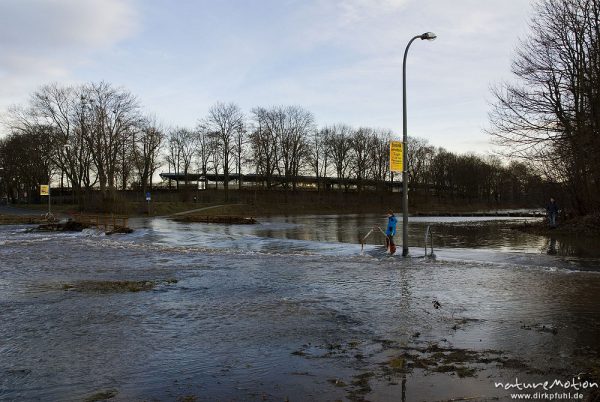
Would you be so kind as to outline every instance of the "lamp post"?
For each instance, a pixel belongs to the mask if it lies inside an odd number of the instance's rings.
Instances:
[[[403,247],[402,256],[407,257],[409,253],[408,242],[408,173],[407,166],[408,168],[407,151],[407,113],[406,90],[406,62],[408,51],[411,45],[416,39],[427,40],[432,40],[436,39],[436,35],[431,32],[428,32],[418,35],[412,38],[407,45],[404,53],[403,64]]]
[[[2,175],[4,171],[4,167],[0,167],[0,205],[2,205],[2,198],[4,193],[3,188],[3,180],[4,182]],[[8,195],[7,193],[7,197],[8,199]]]

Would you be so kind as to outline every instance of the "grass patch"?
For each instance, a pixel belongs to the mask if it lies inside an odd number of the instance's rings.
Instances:
[[[373,339],[377,344],[381,345],[381,351],[374,354],[384,352],[386,360],[380,360],[376,363],[364,362],[364,356],[355,353],[353,349],[363,342],[354,339],[346,344],[337,342],[314,345],[308,344],[291,353],[306,358],[332,358],[343,357],[349,359],[353,357],[363,370],[372,369],[354,376],[347,383],[337,378],[332,378],[325,380],[334,386],[345,388],[347,399],[351,401],[365,401],[366,397],[371,391],[374,384],[380,385],[383,380],[387,385],[394,386],[406,380],[406,376],[418,370],[422,370],[418,375],[441,375],[446,374],[461,379],[472,377],[477,377],[480,371],[495,368],[501,369],[516,370],[530,374],[544,374],[540,370],[532,367],[522,360],[513,358],[501,351],[488,349],[484,350],[475,350],[446,347],[436,343],[413,345],[409,346],[405,344],[383,339]],[[373,357],[372,353],[366,357]]]
[[[464,367],[457,367],[455,370],[456,373],[460,378],[471,377],[475,376],[476,370],[475,368],[470,367],[466,367],[462,366]]]
[[[415,368],[431,372],[452,373],[456,374],[460,378],[475,376],[477,371],[481,369],[480,365],[494,364],[500,367],[508,369],[517,369],[531,373],[538,373],[539,371],[520,360],[504,356],[502,352],[492,350],[476,351],[464,349],[446,348],[440,347],[436,343],[425,348],[415,347],[405,347],[400,355],[393,358],[384,365],[383,371],[388,374],[395,371],[408,372]],[[400,367],[402,361],[404,366]]]
[[[400,357],[396,357],[389,361],[388,364],[392,369],[401,370],[405,367],[406,360],[404,358]]]
[[[176,400],[179,402],[194,402],[198,401],[198,397],[194,395],[188,395],[180,397]]]
[[[158,281],[131,281],[127,280],[117,281],[107,281],[91,280],[81,281],[71,284],[63,284],[61,289],[68,291],[75,291],[85,293],[121,293],[146,291],[154,289],[156,285],[163,284],[172,284],[177,283],[176,279],[171,278],[166,280]]]
[[[98,392],[84,399],[84,402],[93,402],[106,400],[114,398],[118,393],[118,391],[116,390],[108,390],[104,391]]]

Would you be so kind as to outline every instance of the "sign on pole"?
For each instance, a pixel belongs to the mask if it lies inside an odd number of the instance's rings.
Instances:
[[[146,201],[149,202],[151,201],[151,194],[150,192],[146,192]]]
[[[49,196],[49,185],[40,185],[40,195],[43,196]]]
[[[390,172],[403,172],[404,168],[403,163],[403,148],[404,144],[400,141],[390,141]]]

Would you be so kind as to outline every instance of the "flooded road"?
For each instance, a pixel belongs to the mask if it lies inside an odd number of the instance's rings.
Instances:
[[[598,244],[554,239],[554,252],[548,254],[552,239],[511,231],[504,220],[485,218],[416,218],[410,223],[411,259],[387,256],[380,247],[384,237],[372,235],[361,253],[360,240],[374,225],[384,226],[385,218],[374,216],[309,216],[263,219],[259,225],[230,225],[182,224],[163,219],[136,220],[132,235],[108,236],[94,230],[70,234],[27,233],[24,226],[0,226],[0,400],[83,400],[103,395],[114,400],[175,400],[187,397],[199,400],[418,400],[447,400],[452,398],[509,399],[510,392],[494,386],[494,381],[566,379],[600,368],[600,260]],[[137,292],[91,290],[79,284],[127,280],[156,284],[151,289]],[[424,229],[433,226],[436,261],[423,258]]]

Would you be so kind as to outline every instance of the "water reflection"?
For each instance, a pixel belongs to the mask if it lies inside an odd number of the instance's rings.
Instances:
[[[386,217],[382,215],[327,215],[325,216],[308,216],[265,218],[257,225],[237,225],[181,224],[163,220],[139,221],[140,227],[148,227],[167,235],[163,242],[180,245],[203,245],[220,248],[232,248],[241,250],[270,251],[279,248],[299,252],[315,250],[319,252],[327,250],[337,253],[354,253],[355,249],[343,245],[358,245],[369,231],[375,226],[385,227]],[[579,238],[557,237],[551,238],[519,231],[511,228],[514,223],[531,219],[476,217],[416,217],[411,219],[409,229],[410,247],[418,254],[425,245],[425,231],[427,226],[431,226],[435,248],[452,249],[490,250],[506,252],[543,253],[566,257],[600,258],[600,242],[593,238]],[[384,245],[384,236],[377,230],[365,240],[368,245]],[[396,243],[401,244],[402,223],[397,229]]]
[[[557,241],[556,238],[552,237],[551,237],[549,241],[549,245],[548,247],[547,254],[551,255],[555,255],[557,254],[557,250],[556,245]]]
[[[566,237],[550,236],[552,237],[544,238],[548,246],[548,250],[553,252],[555,255],[576,257],[595,258],[600,258],[600,242],[597,238],[585,237]]]

